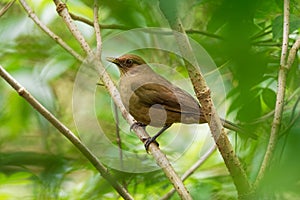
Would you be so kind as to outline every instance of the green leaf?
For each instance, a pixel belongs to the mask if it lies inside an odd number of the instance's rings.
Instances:
[[[280,39],[282,38],[283,30],[283,15],[279,15],[274,19],[272,27],[273,39],[276,40]],[[289,32],[291,33],[298,29],[299,29],[300,25],[300,19],[299,17],[294,15],[290,15]]]
[[[263,101],[265,104],[266,106],[267,104],[268,108],[272,110],[275,107],[276,95],[274,91],[268,88],[264,88],[266,89],[263,89],[261,96]]]

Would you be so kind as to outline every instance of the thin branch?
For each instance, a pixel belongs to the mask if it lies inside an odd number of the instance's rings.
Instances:
[[[0,10],[0,17],[2,17],[13,4],[14,4],[16,0],[13,0],[9,2]]]
[[[123,30],[127,30],[131,29],[130,27],[116,24],[108,24],[110,25],[99,24],[100,28],[103,29],[114,29]],[[69,12],[70,15],[73,20],[80,21],[88,25],[93,26],[94,26],[94,22],[88,19],[77,15],[71,12]]]
[[[76,39],[79,43],[82,48],[86,53],[89,57],[94,54],[93,53],[93,52],[89,45],[86,41],[82,34],[78,29],[76,25],[73,21],[68,11],[66,4],[59,0],[53,0],[56,5],[56,10],[58,13],[63,19],[63,20],[68,28],[72,34]]]
[[[215,145],[213,145],[210,149],[209,148],[201,158],[189,169],[185,172],[181,178],[182,181],[184,181],[190,176],[206,161],[212,154],[216,150],[217,146]],[[160,200],[166,200],[170,198],[174,194],[176,190],[173,187],[167,194],[163,196]]]
[[[94,26],[96,38],[97,47],[96,52],[96,58],[100,59],[101,55],[102,46],[102,42],[100,28],[99,24],[98,20],[99,22],[98,11],[99,11],[98,0],[95,0],[94,3]]]
[[[275,111],[271,129],[270,137],[266,152],[262,163],[256,179],[254,185],[255,190],[260,184],[266,172],[270,165],[275,149],[279,136],[279,132],[284,104],[285,91],[286,83],[286,77],[289,67],[287,67],[287,60],[286,62],[288,48],[289,28],[289,16],[290,14],[289,9],[290,9],[289,5],[290,1],[288,0],[284,0],[284,11],[283,34],[283,38],[280,65],[278,80],[278,88],[276,100]]]
[[[88,58],[94,61],[93,63],[97,70],[102,81],[104,85],[107,89],[115,103],[120,110],[125,120],[132,126],[135,122],[133,118],[127,111],[122,103],[119,93],[113,82],[105,70],[100,59],[95,57],[92,51],[79,30],[72,20],[68,11],[66,5],[59,0],[53,0],[57,7],[57,11],[60,15],[76,39],[80,44],[87,54]],[[191,199],[191,197],[180,178],[176,173],[166,156],[162,153],[156,144],[151,143],[149,147],[149,151],[153,156],[157,163],[161,168],[172,184],[182,199]],[[145,131],[142,127],[137,126],[133,126],[133,129],[136,133],[139,138],[142,142],[146,142],[145,139],[150,137]]]
[[[196,30],[192,29],[188,29],[184,31],[188,34],[198,34],[206,36],[217,39],[222,40],[224,40],[224,38],[218,35],[204,31]]]
[[[287,61],[286,65],[289,70],[292,65],[297,55],[297,53],[300,47],[300,36],[295,42],[289,52],[288,60]]]
[[[84,58],[80,55],[67,44],[57,35],[50,30],[46,25],[41,22],[34,12],[30,7],[26,1],[27,0],[19,0],[20,3],[24,9],[28,14],[30,18],[34,21],[39,28],[40,28],[48,35],[54,40],[68,52],[75,58],[79,61],[82,62],[83,62]]]
[[[206,36],[217,39],[223,40],[224,38],[218,35],[204,31],[196,30],[192,29],[188,29],[187,31],[186,29],[186,33],[191,34],[198,34]],[[100,24],[100,28],[103,29],[113,29],[124,30],[128,30],[133,29],[130,27],[121,25],[113,24],[108,25]],[[83,22],[84,23],[91,26],[94,26],[94,23],[90,20],[86,18],[82,17],[70,12],[70,17],[71,15],[72,19]],[[171,30],[168,34],[172,34]],[[138,28],[140,27],[136,27],[134,28]]]
[[[69,12],[70,15],[73,20],[80,21],[91,26],[95,26],[94,25],[93,21],[89,20],[89,19],[76,15],[71,12]]]
[[[191,80],[197,97],[202,107],[202,112],[207,120],[213,137],[222,156],[226,166],[229,171],[237,190],[239,197],[249,195],[250,189],[250,185],[246,173],[241,164],[238,158],[235,154],[232,146],[225,132],[219,117],[218,113],[217,113],[211,97],[210,90],[208,87],[203,75],[200,71],[200,68],[194,54],[188,38],[183,28],[180,19],[173,13],[176,13],[176,5],[168,5],[165,1],[161,0],[160,3],[160,8],[168,21],[171,27],[174,31],[174,36],[177,41],[178,46],[181,53],[184,58],[185,65],[189,74]],[[185,61],[189,59],[189,62]]]
[[[109,172],[107,168],[101,164],[95,155],[76,137],[75,134],[62,123],[49,111],[41,104],[19,83],[0,65],[0,76],[17,91],[18,94],[22,97],[36,110],[46,119],[70,141],[94,166],[100,173],[116,190],[123,198],[129,200],[133,199],[123,186],[115,180],[113,176]]]

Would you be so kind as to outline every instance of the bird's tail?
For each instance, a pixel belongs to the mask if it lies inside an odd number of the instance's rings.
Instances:
[[[231,122],[221,118],[221,120],[223,123],[223,125],[224,127],[233,131],[235,131],[239,133],[245,134],[247,136],[251,137],[252,139],[256,139],[259,137],[256,134],[249,132],[244,129],[238,125],[235,124]]]

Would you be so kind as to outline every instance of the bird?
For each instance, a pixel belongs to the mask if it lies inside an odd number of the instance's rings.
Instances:
[[[137,124],[143,127],[149,126],[162,127],[153,137],[147,138],[144,144],[147,151],[150,144],[154,142],[158,145],[156,141],[157,138],[174,123],[193,124],[197,124],[208,123],[202,112],[201,106],[195,98],[190,94],[172,83],[162,76],[156,73],[141,57],[134,54],[126,54],[119,57],[107,57],[106,60],[117,65],[120,72],[119,89],[122,102],[127,110],[134,118],[137,122],[133,125]],[[241,127],[229,121],[220,118],[225,128],[238,132],[245,132]],[[250,134],[250,137],[256,138],[256,135]]]

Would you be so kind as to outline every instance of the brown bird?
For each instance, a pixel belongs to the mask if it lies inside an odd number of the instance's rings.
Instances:
[[[208,123],[201,111],[201,107],[197,101],[188,93],[170,82],[163,77],[154,72],[144,60],[138,56],[130,54],[127,54],[117,58],[108,57],[107,60],[117,65],[120,71],[120,77],[119,88],[122,101],[128,112],[134,117],[138,124],[144,126],[150,125],[156,127],[163,127],[160,131],[151,138],[148,138],[145,143],[145,147],[147,151],[149,145],[156,140],[156,138],[172,125],[174,123],[195,124]],[[244,132],[240,127],[226,120],[222,119],[224,127],[239,132]],[[255,137],[253,134],[249,136]]]

